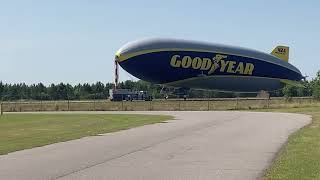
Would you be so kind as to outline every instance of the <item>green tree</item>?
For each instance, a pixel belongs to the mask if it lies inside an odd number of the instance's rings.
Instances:
[[[51,100],[57,100],[59,97],[57,90],[57,86],[55,84],[51,84],[48,88],[48,94]]]
[[[320,71],[318,71],[317,74],[316,78],[312,81],[312,96],[317,99],[320,100]]]
[[[4,99],[3,98],[4,92],[4,83],[3,85],[2,81],[0,81],[0,100]]]
[[[282,90],[283,93],[285,98],[288,99],[292,99],[290,98],[296,96],[297,92],[296,94],[296,87],[292,85],[289,85],[289,84],[285,86]]]

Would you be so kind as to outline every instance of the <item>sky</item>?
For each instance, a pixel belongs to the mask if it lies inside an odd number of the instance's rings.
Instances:
[[[222,1],[206,0],[201,1],[171,0],[152,1],[148,0],[123,1],[81,0],[53,0],[49,1],[37,0],[0,0],[0,81],[7,83],[17,83],[24,82],[28,84],[41,82],[45,84],[57,83],[61,82],[74,84],[81,83],[93,83],[99,81],[106,83],[114,81],[114,56],[116,51],[126,43],[138,39],[151,37],[168,38],[176,38],[212,42],[245,47],[269,53],[275,47],[280,44],[290,46],[290,57],[289,62],[301,70],[303,75],[308,75],[311,80],[320,68],[320,61],[318,53],[320,52],[320,1],[302,1],[276,0],[262,1],[256,0],[230,1],[226,0]],[[121,69],[120,74],[120,80],[137,80],[132,76]]]

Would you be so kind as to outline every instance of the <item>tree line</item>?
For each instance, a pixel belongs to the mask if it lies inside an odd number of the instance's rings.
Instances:
[[[4,101],[23,100],[75,100],[98,99],[107,99],[109,96],[109,89],[113,89],[114,85],[113,83],[106,83],[98,82],[91,84],[88,83],[72,85],[67,83],[52,84],[47,86],[42,83],[28,85],[24,83],[12,84],[4,83],[0,81],[0,100]],[[118,88],[136,90],[151,90],[152,88],[157,89],[149,84],[149,83],[141,81],[133,82],[135,81],[127,81],[118,83]]]
[[[62,83],[46,86],[41,83],[28,85],[24,83],[10,84],[0,82],[0,100],[4,101],[25,100],[76,100],[99,99],[107,99],[109,96],[109,90],[114,87],[114,83],[106,83],[98,82],[91,84],[86,83],[74,85]],[[308,96],[312,96],[320,100],[320,70],[314,79],[302,83],[303,87],[296,87],[292,85],[288,85],[281,89],[276,91],[270,92],[270,95],[274,97],[280,97],[284,96],[288,98],[300,96],[301,97]],[[147,91],[155,98],[162,98],[165,96],[160,93],[162,89],[162,86],[153,84],[143,81],[133,81],[127,80],[118,84],[118,88],[135,90],[140,91]],[[212,91],[190,90],[189,93],[189,98],[219,98],[242,97],[255,97],[257,94],[240,93],[242,94]],[[172,93],[170,96],[176,98]]]

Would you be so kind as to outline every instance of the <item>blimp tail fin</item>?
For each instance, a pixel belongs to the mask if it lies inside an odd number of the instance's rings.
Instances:
[[[289,47],[287,46],[278,46],[270,53],[273,55],[283,60],[288,62],[289,56]]]
[[[300,82],[291,80],[287,80],[283,79],[284,80],[280,80],[281,82],[287,85],[289,85],[300,88],[304,88],[304,85]]]

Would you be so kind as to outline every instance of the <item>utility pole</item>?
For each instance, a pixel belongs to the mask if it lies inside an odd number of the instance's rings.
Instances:
[[[119,65],[117,61],[117,59],[115,59],[115,79],[114,90],[117,89],[119,78]]]

